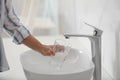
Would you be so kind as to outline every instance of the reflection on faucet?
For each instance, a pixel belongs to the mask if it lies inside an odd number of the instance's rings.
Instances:
[[[87,25],[93,28],[94,28],[94,34],[92,35],[86,35],[72,34],[66,34],[64,35],[66,39],[69,39],[71,37],[83,37],[88,38],[91,42],[91,47],[92,51],[91,49],[92,53],[92,57],[94,57],[92,59],[94,63],[95,67],[94,76],[94,80],[101,80],[101,74],[102,76],[101,71],[101,38],[103,31],[87,23],[84,23]]]

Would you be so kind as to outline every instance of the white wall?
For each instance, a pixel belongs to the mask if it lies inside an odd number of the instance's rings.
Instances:
[[[60,27],[62,30],[62,32],[73,32],[73,29],[75,29],[75,20],[74,9],[74,5],[73,7],[74,3],[73,5],[74,1],[75,0],[59,0],[59,14],[60,18],[59,22],[60,20],[59,24],[60,22]]]
[[[116,40],[119,39],[115,37],[115,32],[118,27],[120,27],[119,25],[120,21],[120,1],[118,0],[60,0],[61,5],[60,6],[60,21],[61,25],[63,28],[64,29],[63,32],[72,33],[79,33],[79,32],[82,27],[82,21],[85,21],[93,25],[94,25],[104,31],[102,38],[102,58],[103,66],[114,79],[116,79],[116,74],[119,74],[116,71],[117,65],[116,61],[118,60],[117,57],[119,53],[116,52]]]
[[[116,49],[120,49],[116,47],[116,44],[119,44],[115,41],[119,39],[116,36],[115,38],[115,33],[116,29],[120,26],[120,0],[59,0],[59,17],[60,23],[59,21],[60,29],[61,33],[78,33],[82,32],[80,31],[84,26],[82,22],[85,21],[103,30],[104,32],[102,38],[102,56],[103,65],[111,76],[115,79],[117,75],[117,73],[119,78],[119,74],[117,72],[118,69],[117,68],[118,60],[119,57],[118,57],[120,53],[118,53]],[[20,0],[14,0],[16,4],[15,6],[19,6],[17,8],[18,15],[19,14],[21,10],[22,1]],[[89,31],[88,29],[86,32]],[[19,4],[20,2],[21,4]]]

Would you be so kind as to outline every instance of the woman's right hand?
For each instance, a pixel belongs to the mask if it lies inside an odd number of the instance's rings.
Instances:
[[[38,52],[42,54],[44,56],[55,56],[55,53],[51,47],[46,45],[42,45],[41,50],[40,48]]]
[[[54,56],[55,54],[55,53],[51,47],[44,45],[37,40],[36,38],[31,35],[29,36],[22,41],[21,43],[36,51],[45,56]]]
[[[57,49],[56,50],[52,49],[57,45],[53,46],[55,45],[44,45],[37,40],[36,38],[31,35],[29,36],[22,41],[21,43],[36,51],[43,55],[44,56],[55,56],[55,52],[62,51],[63,49],[64,51],[63,46],[57,46]]]

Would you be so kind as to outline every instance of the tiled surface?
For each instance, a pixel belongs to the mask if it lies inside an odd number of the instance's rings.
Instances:
[[[102,77],[103,75],[102,80],[113,80],[111,76],[104,70],[102,72]]]
[[[113,80],[107,72],[103,69],[102,72],[102,80]],[[93,80],[92,78],[91,80]]]

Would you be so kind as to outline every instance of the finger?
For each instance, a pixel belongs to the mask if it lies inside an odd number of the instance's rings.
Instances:
[[[64,51],[64,46],[60,46],[59,49],[60,51]]]
[[[45,56],[51,56],[51,54],[50,53],[46,53],[46,54],[43,55]]]
[[[65,51],[64,50],[64,46],[60,45],[58,45],[57,48],[57,52]]]
[[[55,56],[55,52],[51,49],[50,48],[46,54],[49,56]]]
[[[44,52],[43,56],[51,56],[51,54],[50,49],[48,52]]]
[[[51,56],[55,56],[55,52],[51,50],[50,52]]]

